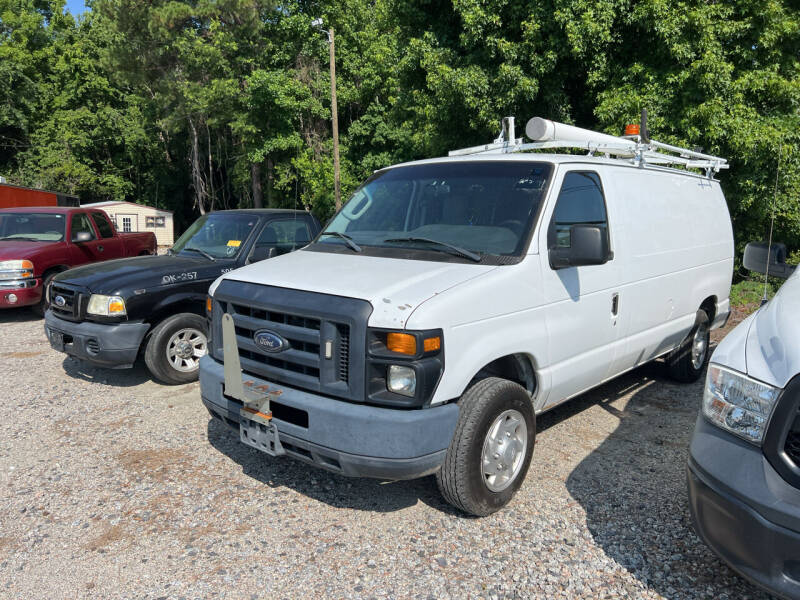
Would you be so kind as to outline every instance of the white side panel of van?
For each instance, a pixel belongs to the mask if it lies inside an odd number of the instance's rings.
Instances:
[[[505,266],[472,281],[470,285],[451,288],[436,295],[425,302],[408,317],[407,328],[416,330],[433,329],[449,324],[443,329],[445,368],[431,404],[436,404],[458,398],[482,367],[499,358],[514,354],[523,354],[528,358],[536,374],[535,409],[539,409],[550,386],[549,374],[539,368],[548,362],[547,352],[548,338],[544,316],[542,290],[537,256],[528,256],[519,264]]]
[[[703,178],[645,170],[609,167],[620,175],[611,179],[611,192],[622,219],[620,246],[624,251],[619,254],[623,273],[620,295],[620,311],[625,315],[622,343],[612,372],[618,373],[648,361],[670,350],[679,344],[694,324],[696,312],[707,297],[715,296],[718,302],[728,299],[732,270],[733,242],[729,215],[718,183]]]
[[[559,166],[540,224],[540,255],[542,277],[541,281],[549,339],[549,365],[546,370],[551,380],[551,388],[546,404],[548,408],[592,387],[605,380],[614,361],[619,339],[618,318],[612,314],[614,295],[618,292],[622,274],[622,264],[617,246],[617,224],[622,217],[618,208],[611,199],[606,186],[609,173],[604,165],[565,164]],[[602,182],[605,197],[611,248],[615,258],[603,265],[572,267],[556,270],[550,266],[546,231],[550,223],[564,176],[571,171],[590,171],[598,174]]]

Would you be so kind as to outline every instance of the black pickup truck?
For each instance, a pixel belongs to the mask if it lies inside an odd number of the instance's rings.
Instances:
[[[157,379],[168,384],[181,384],[197,379],[199,358],[207,353],[207,325],[205,309],[208,288],[213,281],[222,274],[248,264],[292,251],[305,245],[320,232],[320,223],[311,214],[301,211],[270,209],[216,211],[197,219],[165,255],[137,257],[94,264],[71,269],[55,276],[46,291],[45,329],[52,348],[103,367],[130,368],[142,352],[149,371]]]

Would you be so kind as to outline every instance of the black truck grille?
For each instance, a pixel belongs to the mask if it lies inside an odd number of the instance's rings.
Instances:
[[[371,306],[367,301],[227,280],[221,283],[214,296],[221,310],[231,315],[233,319],[242,369],[249,374],[309,391],[352,400],[363,400],[366,325]],[[256,344],[254,337],[261,330],[278,335],[288,342],[287,348],[277,352],[267,352]],[[223,359],[221,332],[218,320],[215,316],[212,335],[216,359]]]
[[[56,282],[51,285],[50,294],[50,302],[49,307],[55,315],[61,318],[76,321],[81,319],[81,307],[82,295],[79,289]]]

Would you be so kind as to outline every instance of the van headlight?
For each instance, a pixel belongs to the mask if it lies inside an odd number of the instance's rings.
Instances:
[[[714,424],[754,444],[761,445],[772,412],[781,390],[737,372],[711,363],[709,367],[705,386],[702,409],[704,416]]]
[[[87,313],[92,315],[103,316],[122,316],[126,315],[126,309],[124,300],[119,296],[109,296],[96,294],[92,294],[87,307]]]
[[[410,397],[414,396],[416,392],[416,374],[413,368],[406,366],[394,365],[390,365],[388,369],[387,386],[388,390],[392,392]]]

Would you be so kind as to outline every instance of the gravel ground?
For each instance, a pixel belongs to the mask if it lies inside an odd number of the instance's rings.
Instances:
[[[767,598],[716,559],[690,530],[684,471],[688,443],[699,406],[702,385],[678,386],[665,381],[661,364],[644,367],[540,417],[534,459],[526,481],[509,508],[478,520],[458,514],[440,499],[433,477],[409,482],[384,483],[340,477],[288,459],[272,459],[246,447],[208,416],[200,401],[198,384],[170,388],[151,382],[143,365],[123,372],[91,368],[49,349],[40,321],[26,311],[0,312],[0,497],[0,597],[7,598],[439,598]]]

